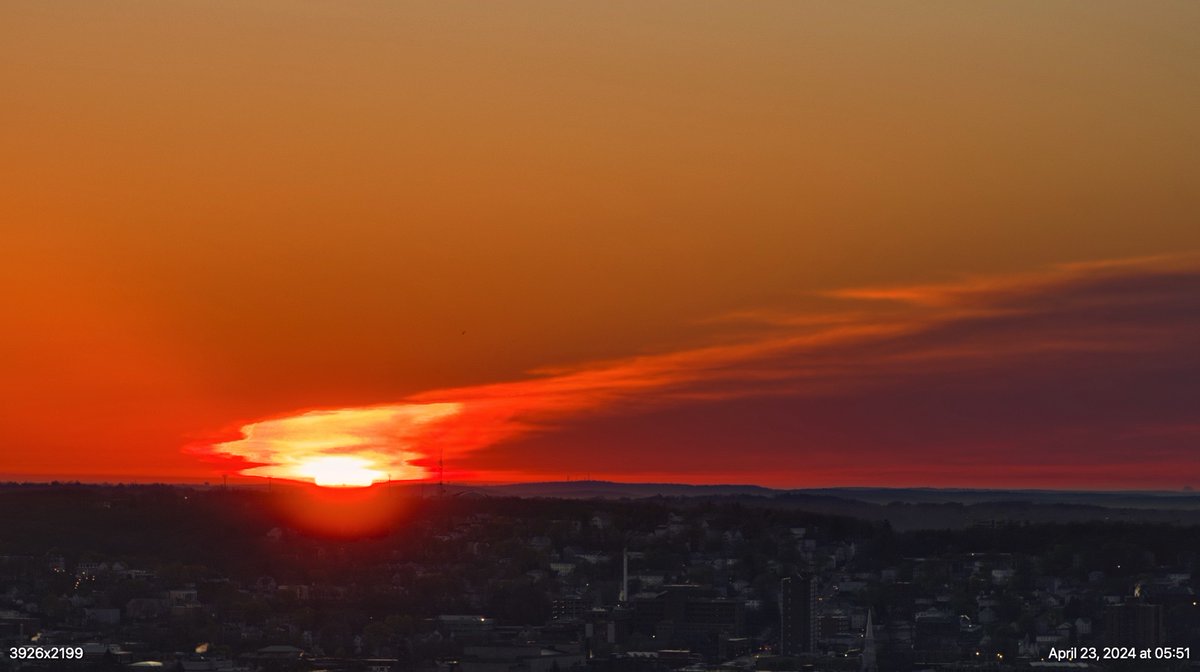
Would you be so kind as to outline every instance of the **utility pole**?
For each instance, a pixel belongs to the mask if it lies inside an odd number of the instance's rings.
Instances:
[[[445,494],[444,473],[444,449],[439,446],[438,476],[439,474],[438,493],[439,497],[444,498]]]

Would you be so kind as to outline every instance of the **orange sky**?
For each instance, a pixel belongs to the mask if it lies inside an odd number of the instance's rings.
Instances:
[[[235,440],[248,424],[318,410],[462,404],[450,467],[459,477],[492,480],[581,476],[801,485],[894,484],[1179,487],[1194,477],[1195,417],[1169,400],[1197,391],[1194,251],[1200,250],[1200,9],[1195,3],[989,3],[912,5],[770,2],[457,3],[439,2],[7,2],[0,6],[0,268],[0,371],[0,477],[207,479],[232,468],[199,446]],[[370,443],[402,464],[428,465],[429,442],[385,432]],[[953,365],[908,369],[894,358],[950,361]],[[916,392],[966,388],[973,393],[924,398]],[[1113,268],[1062,263],[1139,259]],[[495,409],[495,394],[533,399]],[[597,460],[609,451],[645,460]],[[1016,342],[999,370],[995,352]],[[1030,391],[1060,393],[1035,405]],[[945,411],[955,398],[977,405]]]

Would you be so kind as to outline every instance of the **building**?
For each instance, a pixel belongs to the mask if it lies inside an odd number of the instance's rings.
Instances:
[[[782,578],[780,599],[781,619],[780,653],[787,655],[794,655],[813,652],[815,648],[817,624],[816,613],[816,589],[815,576],[798,576]]]
[[[460,663],[461,672],[562,672],[584,665],[584,656],[580,653],[570,653],[533,645],[487,645],[483,646],[465,646]]]
[[[918,664],[931,665],[947,664],[958,659],[961,653],[960,639],[961,627],[961,619],[948,611],[931,607],[914,615],[913,648],[914,659]]]
[[[719,654],[722,639],[735,638],[743,635],[745,615],[745,600],[718,597],[714,589],[690,584],[665,585],[661,592],[635,595],[632,601],[632,630],[656,638],[658,645],[685,649],[713,658]]]
[[[1127,646],[1139,648],[1157,647],[1163,645],[1163,610],[1161,605],[1143,603],[1138,597],[1127,598],[1122,604],[1108,606],[1105,612],[1105,642],[1111,646]]]
[[[552,601],[552,618],[558,620],[580,618],[587,614],[590,610],[590,605],[581,597],[577,595],[566,595]]]

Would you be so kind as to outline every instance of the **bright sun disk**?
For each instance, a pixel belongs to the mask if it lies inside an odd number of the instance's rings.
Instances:
[[[332,487],[367,487],[376,482],[384,480],[386,475],[382,472],[371,468],[371,462],[362,458],[346,456],[327,456],[309,459],[297,467],[297,473],[313,480],[317,486]]]

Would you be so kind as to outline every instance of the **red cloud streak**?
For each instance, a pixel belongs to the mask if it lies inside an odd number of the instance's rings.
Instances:
[[[751,334],[736,342],[536,372],[525,380],[425,392],[393,403],[306,413],[246,425],[242,438],[209,446],[208,452],[257,464],[246,473],[304,478],[299,465],[322,456],[359,456],[381,473],[427,479],[439,459],[446,460],[448,478],[496,481],[553,479],[575,475],[639,481],[754,482],[780,486],[851,484],[1067,487],[1177,487],[1199,481],[1194,408],[1182,400],[1200,398],[1200,276],[1193,258],[1172,257],[1060,266],[1040,273],[971,279],[938,285],[845,290],[828,294],[835,306],[819,314],[775,308],[733,315]]]

